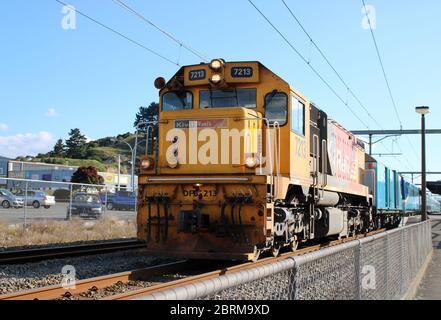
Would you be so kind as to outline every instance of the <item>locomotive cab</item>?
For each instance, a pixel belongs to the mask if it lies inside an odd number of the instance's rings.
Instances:
[[[359,168],[364,169],[364,163],[358,163],[360,150],[355,147],[356,139],[327,119],[326,115],[286,82],[258,62],[227,62],[216,58],[211,63],[183,67],[167,82],[159,77],[154,85],[160,90],[160,111],[158,123],[158,142],[149,155],[142,158],[139,185],[138,237],[147,241],[150,252],[200,258],[256,260],[262,252],[271,251],[276,256],[283,247],[294,251],[300,242],[319,237],[333,235],[341,237],[362,228],[360,222],[367,209],[360,204],[368,203],[368,189],[359,183]],[[327,136],[336,137],[336,131],[350,154],[344,167],[340,166],[341,143]],[[344,185],[335,183],[337,173],[347,180]],[[354,199],[357,207],[351,208],[347,203]],[[337,207],[346,201],[346,207]],[[348,192],[352,197],[343,198]],[[348,227],[348,221],[354,224]]]

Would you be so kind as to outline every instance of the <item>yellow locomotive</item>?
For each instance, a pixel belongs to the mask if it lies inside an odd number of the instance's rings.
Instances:
[[[194,258],[255,260],[266,251],[278,256],[280,249],[296,250],[300,242],[327,237],[345,237],[372,229],[371,196],[368,189],[362,182],[365,165],[364,145],[355,137],[313,104],[303,95],[259,62],[226,62],[219,58],[208,63],[182,67],[167,83],[162,77],[154,82],[160,93],[160,110],[158,124],[159,137],[155,149],[140,160],[138,215],[138,238],[147,241],[150,252]]]

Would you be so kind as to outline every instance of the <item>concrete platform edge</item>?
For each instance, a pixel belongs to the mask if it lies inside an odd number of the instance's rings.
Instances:
[[[420,285],[426,273],[427,269],[429,265],[432,260],[433,254],[433,250],[432,250],[427,257],[425,261],[420,270],[410,285],[407,291],[401,299],[402,300],[414,300],[418,291]]]

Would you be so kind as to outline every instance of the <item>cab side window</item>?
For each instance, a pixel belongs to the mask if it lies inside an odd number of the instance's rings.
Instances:
[[[305,135],[305,123],[304,119],[305,117],[305,105],[301,102],[293,95],[291,97],[292,102],[291,109],[291,130],[299,134],[304,135]]]
[[[276,121],[281,127],[287,123],[288,107],[288,98],[286,94],[282,92],[276,92],[276,91],[266,95],[265,100],[265,117],[269,120],[270,124],[274,124]]]

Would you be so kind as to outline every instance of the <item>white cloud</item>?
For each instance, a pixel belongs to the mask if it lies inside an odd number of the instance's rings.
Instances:
[[[8,125],[4,124],[5,123],[0,123],[0,131],[5,131],[9,129]]]
[[[56,116],[56,110],[53,108],[49,108],[46,113],[46,115],[45,113],[46,117],[52,117]]]
[[[45,153],[51,150],[55,142],[54,136],[47,132],[43,131],[38,133],[33,133],[19,134],[12,136],[0,136],[0,155],[13,158],[20,156],[33,155],[40,153]]]

